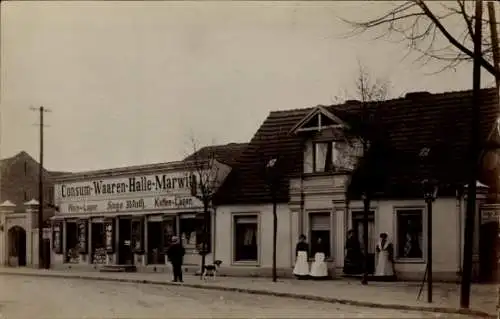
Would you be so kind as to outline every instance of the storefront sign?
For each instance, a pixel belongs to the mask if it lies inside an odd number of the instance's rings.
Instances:
[[[495,222],[499,222],[500,220],[500,206],[496,207],[491,207],[492,206],[488,207],[481,208],[481,223],[485,223],[494,221]]]
[[[63,202],[58,205],[61,213],[87,214],[101,212],[117,212],[136,211],[162,209],[186,209],[198,207],[203,207],[202,203],[197,197],[177,195],[179,196],[158,196],[128,199],[99,200],[84,202],[86,203]]]
[[[186,192],[190,190],[192,186],[196,185],[196,175],[186,172],[178,172],[176,173],[139,176],[120,178],[99,179],[80,182],[56,184],[55,189],[56,200],[64,200],[80,198],[88,198],[121,194],[156,193],[170,193],[177,190]]]

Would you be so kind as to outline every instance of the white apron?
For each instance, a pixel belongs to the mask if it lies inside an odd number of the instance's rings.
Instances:
[[[305,251],[298,251],[295,266],[293,270],[293,274],[297,276],[308,276],[309,274],[309,264],[307,258],[307,252]]]
[[[394,274],[393,265],[391,261],[389,259],[389,252],[387,249],[391,241],[387,240],[386,241],[384,246],[382,246],[382,241],[381,241],[377,244],[377,248],[381,250],[378,252],[377,261],[375,272],[375,276],[393,276]]]
[[[325,260],[325,254],[320,252],[319,252],[315,254],[315,259],[311,267],[310,276],[316,278],[323,278],[328,276],[328,272],[327,267]]]

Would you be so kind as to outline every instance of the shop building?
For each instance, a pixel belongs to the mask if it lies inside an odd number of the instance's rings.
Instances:
[[[58,177],[55,181],[55,203],[58,208],[52,222],[52,258],[54,267],[99,267],[105,265],[124,265],[160,269],[166,264],[165,249],[173,235],[179,235],[186,249],[185,264],[199,265],[201,257],[198,253],[202,236],[203,223],[207,221],[202,201],[192,193],[200,187],[200,166],[205,167],[214,178],[214,187],[217,188],[232,168],[214,158],[194,161],[188,160],[177,162],[77,173]],[[214,224],[214,209],[210,207],[207,229],[210,239],[207,243],[208,261],[212,259],[213,238],[210,234]]]
[[[241,155],[236,166],[223,184],[214,200],[217,209],[215,245],[215,258],[223,261],[222,272],[234,274],[270,274],[272,265],[273,203],[265,169],[270,160],[275,160],[280,176],[276,197],[278,221],[277,244],[277,265],[280,275],[291,275],[295,257],[295,245],[300,234],[305,234],[310,242],[320,238],[328,245],[327,259],[332,274],[342,273],[347,230],[354,229],[363,245],[363,195],[369,177],[371,198],[368,228],[369,238],[367,250],[371,255],[373,269],[376,242],[380,233],[387,233],[395,248],[395,269],[400,279],[422,279],[426,268],[427,244],[427,210],[421,183],[424,179],[436,181],[437,197],[433,204],[432,224],[434,279],[439,280],[456,280],[461,274],[466,200],[464,186],[467,182],[467,152],[470,141],[470,122],[473,107],[471,91],[436,94],[424,92],[410,93],[403,98],[363,105],[360,101],[349,101],[340,105],[271,112]],[[483,142],[498,139],[497,123],[499,99],[495,89],[481,91],[481,138]],[[478,207],[488,200],[488,176],[481,176],[478,182]],[[479,266],[479,229],[482,217],[477,213],[474,247],[476,271]],[[362,143],[368,139],[369,145],[364,155]],[[415,250],[407,251],[408,237]]]

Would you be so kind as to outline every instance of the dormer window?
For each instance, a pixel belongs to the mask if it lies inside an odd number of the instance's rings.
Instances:
[[[343,140],[327,141],[329,140],[323,141],[310,141],[306,143],[304,153],[304,173],[316,173],[339,172],[349,171],[353,170],[357,162],[363,153],[361,143],[356,141],[349,143]]]
[[[330,172],[334,170],[334,164],[338,155],[338,151],[336,147],[336,142],[313,142],[313,172],[317,173],[324,172]]]

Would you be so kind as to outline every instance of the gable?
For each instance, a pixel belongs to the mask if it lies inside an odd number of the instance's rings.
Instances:
[[[339,118],[322,106],[317,106],[297,123],[291,130],[290,133],[294,134],[295,133],[307,131],[321,131],[327,128],[335,128],[344,127],[346,124]]]

